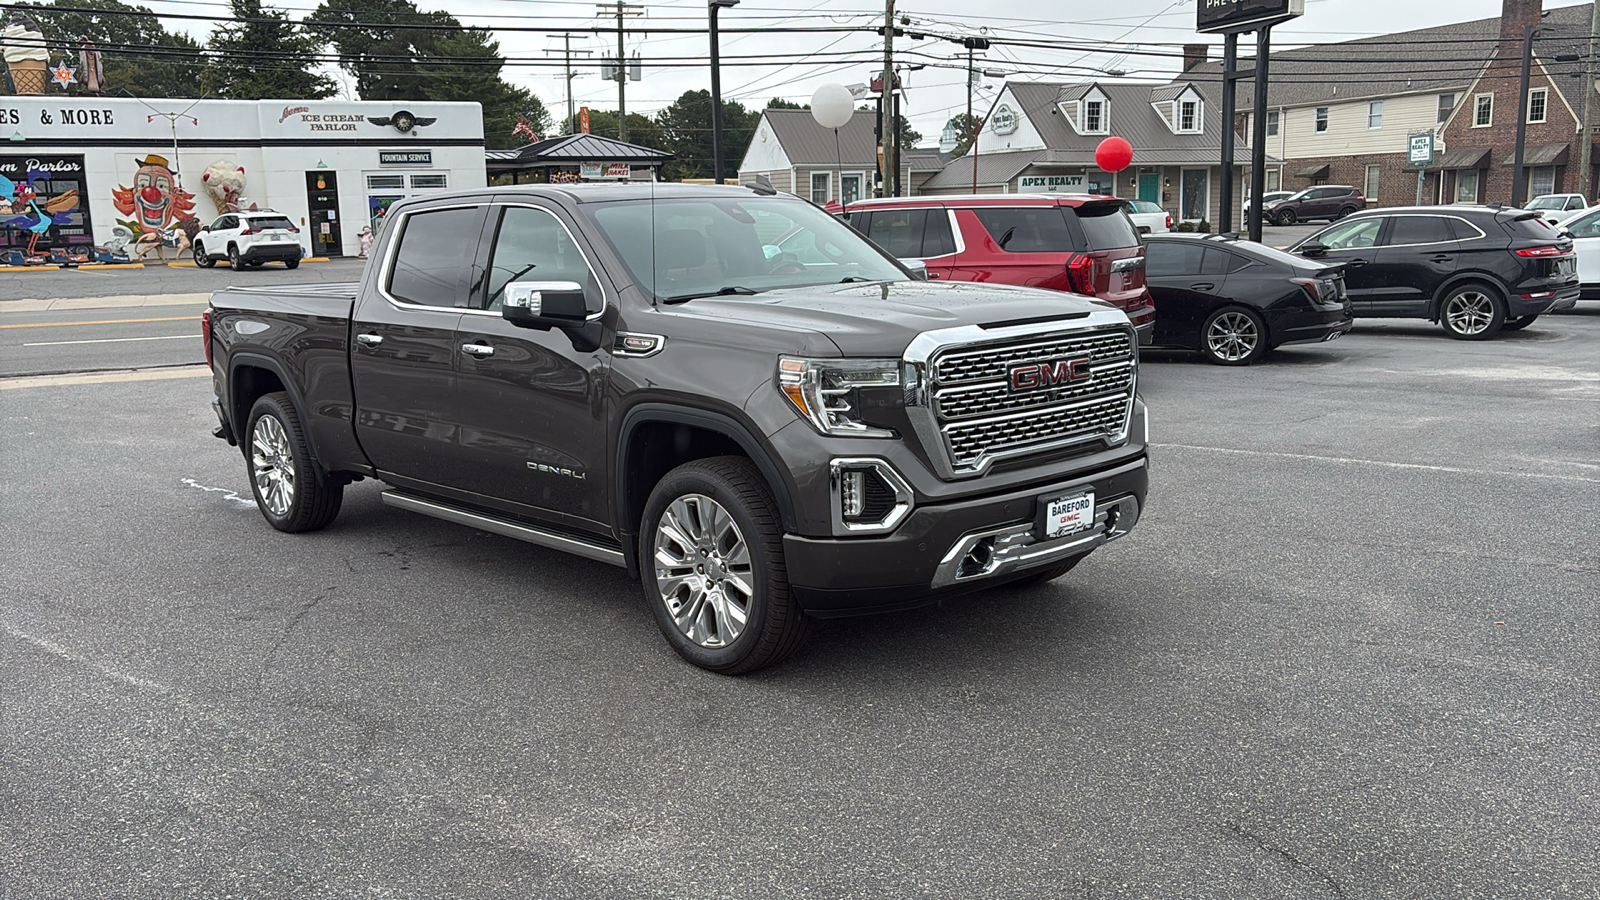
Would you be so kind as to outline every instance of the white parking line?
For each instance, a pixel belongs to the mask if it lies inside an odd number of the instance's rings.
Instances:
[[[66,341],[24,343],[22,346],[26,347],[108,343],[184,339],[195,339],[195,335],[187,335],[103,339],[97,339]]]
[[[1280,458],[1309,461],[1361,465],[1387,468],[1510,478],[1530,478],[1580,482],[1600,484],[1600,479],[1575,475],[1550,474],[1516,471],[1481,470],[1455,467],[1293,453],[1164,443],[1154,443],[1149,446],[1158,448]]]

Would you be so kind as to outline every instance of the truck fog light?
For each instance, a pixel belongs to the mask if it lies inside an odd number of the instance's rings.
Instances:
[[[835,534],[862,534],[885,533],[894,529],[911,511],[914,502],[911,489],[902,476],[886,463],[875,459],[842,459],[832,461],[830,479],[832,484]]]
[[[859,519],[864,511],[866,487],[866,471],[858,469],[848,470],[843,473],[841,485],[842,497],[842,514],[845,519]]]

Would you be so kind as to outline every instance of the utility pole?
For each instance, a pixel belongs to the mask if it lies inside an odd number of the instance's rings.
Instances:
[[[1600,0],[1594,0],[1591,29],[1585,75],[1583,84],[1584,98],[1582,118],[1581,157],[1579,180],[1579,192],[1585,197],[1585,202],[1589,202],[1591,185],[1592,153],[1593,134],[1592,127],[1593,104],[1595,92],[1597,38],[1600,34]]]
[[[575,75],[572,69],[572,59],[575,52],[584,55],[589,55],[592,51],[585,50],[573,51],[570,45],[572,37],[572,33],[563,33],[561,36],[564,42],[564,50],[560,51],[549,49],[545,50],[546,55],[561,52],[565,61],[565,76],[568,114],[563,128],[576,128],[576,113],[572,88],[572,81]]]
[[[975,50],[987,50],[990,45],[987,39],[967,37],[962,42],[967,50],[967,97],[965,126],[972,129],[972,138],[967,148],[967,153],[971,156],[972,172],[972,192],[977,193],[977,160],[976,147],[979,129],[974,127],[973,112],[973,102],[976,83],[975,58]]]
[[[886,14],[883,32],[885,46],[881,114],[881,133],[882,137],[880,166],[883,196],[894,196],[894,148],[896,140],[894,114],[896,105],[893,101],[895,87],[893,65],[894,8],[895,0],[886,0]]]
[[[629,76],[624,40],[624,20],[626,16],[642,16],[642,10],[636,5],[618,0],[614,3],[596,4],[598,9],[605,15],[615,15],[617,24],[617,55],[615,76],[618,82],[619,104],[618,114],[619,132],[619,140],[626,141],[627,133],[625,95],[625,86]]]
[[[1524,176],[1524,169],[1528,108],[1528,99],[1534,38],[1539,30],[1537,26],[1525,26],[1525,32],[1520,76],[1519,99],[1517,109],[1516,142],[1514,151],[1513,166],[1512,207],[1522,208],[1526,199],[1526,180]]]

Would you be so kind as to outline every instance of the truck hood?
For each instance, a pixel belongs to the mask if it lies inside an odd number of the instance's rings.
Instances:
[[[759,322],[768,327],[810,331],[830,339],[845,357],[899,357],[915,337],[924,332],[970,325],[991,327],[1002,323],[1039,322],[1059,317],[1065,326],[1092,313],[1119,312],[1111,304],[1068,293],[1033,288],[969,283],[905,282],[828,285],[770,291],[751,297],[703,298],[686,302],[680,311],[700,317]]]

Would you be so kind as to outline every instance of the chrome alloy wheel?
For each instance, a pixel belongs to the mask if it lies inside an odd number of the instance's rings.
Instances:
[[[654,561],[657,592],[678,629],[695,644],[707,648],[722,648],[734,643],[748,625],[755,598],[753,570],[749,547],[729,512],[715,500],[702,494],[686,494],[675,499],[662,514],[656,528]]]
[[[1234,363],[1247,358],[1256,350],[1261,338],[1259,331],[1254,321],[1245,313],[1233,311],[1221,314],[1212,322],[1205,337],[1209,350],[1219,359]]]
[[[1447,301],[1444,312],[1446,321],[1451,330],[1463,335],[1478,335],[1488,329],[1493,320],[1494,312],[1494,301],[1485,293],[1475,290],[1466,290],[1455,294]]]
[[[294,499],[296,487],[294,463],[288,437],[281,423],[273,415],[263,415],[257,420],[252,436],[252,471],[257,494],[271,515],[281,517],[286,516]]]

